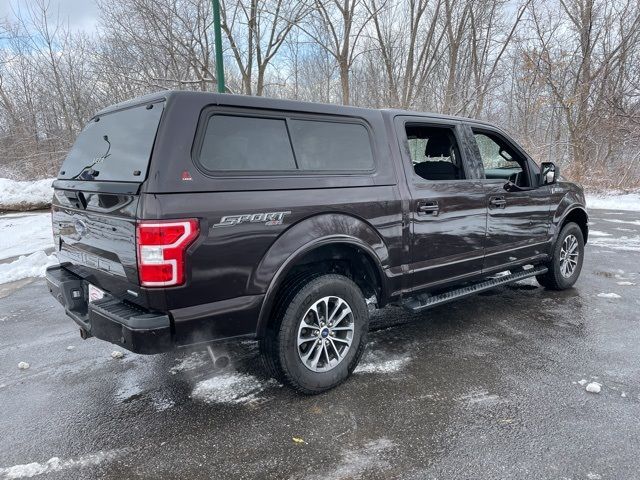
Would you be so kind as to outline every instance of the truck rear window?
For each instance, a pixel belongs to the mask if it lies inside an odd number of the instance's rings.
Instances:
[[[160,102],[154,104],[137,106],[99,116],[91,120],[80,133],[62,165],[58,178],[97,181],[141,182],[145,179],[152,150],[164,103]]]
[[[201,165],[208,171],[369,171],[375,168],[368,130],[361,124],[349,122],[305,120],[285,118],[254,117],[216,114],[209,118],[198,158]]]

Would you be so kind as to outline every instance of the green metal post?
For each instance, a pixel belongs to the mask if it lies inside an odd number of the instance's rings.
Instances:
[[[222,45],[221,30],[220,13],[219,0],[211,0],[212,4],[215,47],[216,66],[217,88],[219,93],[225,93],[224,64],[223,66]]]

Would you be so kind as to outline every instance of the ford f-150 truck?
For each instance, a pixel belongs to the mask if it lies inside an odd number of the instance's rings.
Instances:
[[[558,167],[550,162],[539,165],[503,130],[476,120],[400,110],[378,110],[251,97],[190,92],[161,92],[118,104],[97,112],[80,134],[57,175],[52,210],[54,241],[60,265],[47,269],[47,287],[81,329],[82,338],[97,337],[138,353],[156,353],[191,345],[247,337],[258,339],[266,366],[274,376],[303,393],[317,393],[338,385],[354,370],[365,348],[370,310],[394,304],[416,312],[501,285],[532,277],[549,290],[571,288],[580,274],[588,232],[588,220],[582,188],[560,179]]]

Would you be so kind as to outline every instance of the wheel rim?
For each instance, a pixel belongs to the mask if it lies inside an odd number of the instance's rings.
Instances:
[[[325,372],[334,368],[343,361],[351,347],[354,334],[354,319],[352,310],[345,300],[336,296],[326,296],[315,302],[306,312],[302,318],[298,331],[297,342],[297,349],[300,360],[309,369],[315,372]]]
[[[564,239],[560,253],[560,269],[561,275],[565,278],[571,277],[577,268],[579,257],[579,246],[577,238],[571,234]]]

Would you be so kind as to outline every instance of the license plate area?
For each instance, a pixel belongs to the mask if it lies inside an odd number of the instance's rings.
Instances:
[[[105,292],[97,287],[91,284],[89,284],[88,291],[88,302],[91,303],[100,300],[104,298]]]

